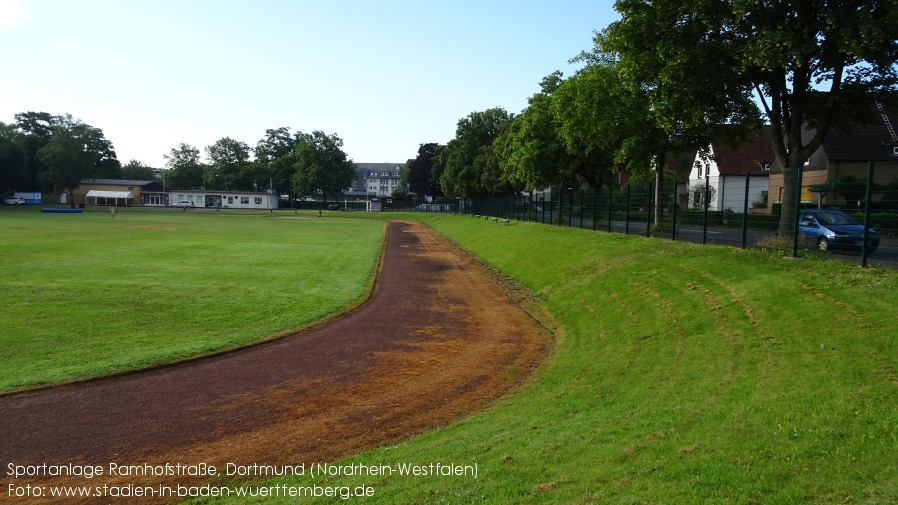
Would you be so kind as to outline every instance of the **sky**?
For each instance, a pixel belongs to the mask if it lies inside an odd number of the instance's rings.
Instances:
[[[618,19],[611,0],[500,0],[406,1],[316,0],[0,0],[0,47],[4,48],[0,94],[0,122],[13,123],[15,113],[31,111],[70,115],[104,131],[122,164],[134,159],[153,167],[164,167],[164,155],[183,142],[201,150],[226,136],[254,147],[270,128],[289,127],[292,132],[319,130],[342,138],[347,156],[358,163],[401,163],[416,156],[420,143],[446,143],[455,137],[456,122],[473,112],[500,106],[511,113],[521,113],[543,77],[558,69],[569,76],[580,67],[567,61],[592,46],[593,33]]]

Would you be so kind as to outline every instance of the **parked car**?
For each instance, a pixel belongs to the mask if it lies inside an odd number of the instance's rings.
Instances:
[[[176,208],[192,208],[194,207],[194,203],[192,201],[188,200],[181,200],[174,204],[175,209]]]
[[[7,205],[22,205],[26,203],[25,200],[19,197],[6,197],[4,203]]]
[[[328,206],[328,210],[338,210],[339,208],[340,207],[336,204],[329,204]]]
[[[845,213],[837,210],[802,210],[799,217],[799,231],[801,235],[812,242],[822,251],[860,251],[863,245],[864,225]],[[880,245],[880,240],[876,231],[871,228],[868,232],[867,252],[872,253]]]

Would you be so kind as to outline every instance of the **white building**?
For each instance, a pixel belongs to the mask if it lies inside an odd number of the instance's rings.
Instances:
[[[746,174],[749,174],[748,183],[748,205],[750,209],[753,202],[762,201],[766,203],[768,195],[770,167],[774,158],[769,127],[764,127],[761,133],[748,139],[743,145],[732,147],[720,142],[713,142],[709,147],[711,154],[710,159],[703,159],[701,154],[697,154],[689,178],[690,190],[688,208],[701,208],[703,189],[707,184],[712,189],[709,210],[716,211],[728,210],[736,212],[743,212],[745,206],[746,190]]]
[[[180,201],[189,201],[193,203],[194,207],[203,208],[249,209],[278,209],[278,199],[277,195],[266,193],[193,190],[176,190],[169,192],[169,203],[174,204]]]
[[[399,184],[401,180],[401,163],[356,163],[356,170],[358,175],[354,185],[346,194],[362,197],[390,197],[393,191]]]

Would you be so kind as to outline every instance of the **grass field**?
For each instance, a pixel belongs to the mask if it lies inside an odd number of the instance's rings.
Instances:
[[[477,465],[478,476],[304,477],[272,483],[338,486],[372,485],[376,493],[364,503],[898,503],[898,317],[898,273],[809,258],[793,260],[766,253],[520,223],[509,226],[458,216],[403,214],[396,217],[421,219],[535,293],[559,325],[556,351],[527,386],[482,413],[395,445],[359,455],[338,464],[397,465]],[[331,310],[356,300],[369,284],[383,225],[367,220],[293,220],[241,215],[139,214],[19,217],[0,213],[5,235],[0,250],[4,302],[0,319],[1,373],[7,388],[44,382],[145,364],[144,352],[161,361],[178,353],[202,352],[263,336],[314,318],[297,307],[328,301]],[[93,353],[103,357],[99,369],[87,361]],[[269,498],[249,502],[279,503]]]
[[[898,503],[898,353],[895,346],[898,273],[890,270],[865,270],[834,261],[784,259],[772,254],[518,223],[508,227],[456,216],[421,216],[431,226],[534,291],[561,325],[557,352],[526,388],[502,400],[491,410],[393,446],[362,454],[338,464],[478,465],[478,476],[306,477],[275,481],[294,485],[373,486],[376,494],[365,503]]]
[[[379,255],[384,223],[363,220],[274,218],[268,214],[179,212],[118,212],[115,218],[102,211],[80,214],[43,214],[33,211],[0,211],[0,259],[0,287],[3,293],[0,308],[0,391],[24,388],[129,370],[242,345],[321,319],[363,299],[370,288]]]

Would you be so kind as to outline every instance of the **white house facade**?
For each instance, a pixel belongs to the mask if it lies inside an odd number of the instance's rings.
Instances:
[[[188,190],[176,190],[169,193],[169,201],[173,204],[183,201],[191,201],[194,207],[203,208],[248,209],[278,209],[278,195],[267,193]]]
[[[689,177],[689,208],[701,208],[705,186],[710,187],[710,200],[709,210],[743,212],[746,204],[746,186],[748,191],[747,202],[750,209],[754,202],[767,202],[768,198],[770,167],[773,161],[773,154],[769,128],[765,127],[760,134],[751,138],[743,145],[734,148],[721,143],[712,143],[709,147],[710,156],[706,157],[701,153],[697,153]]]

